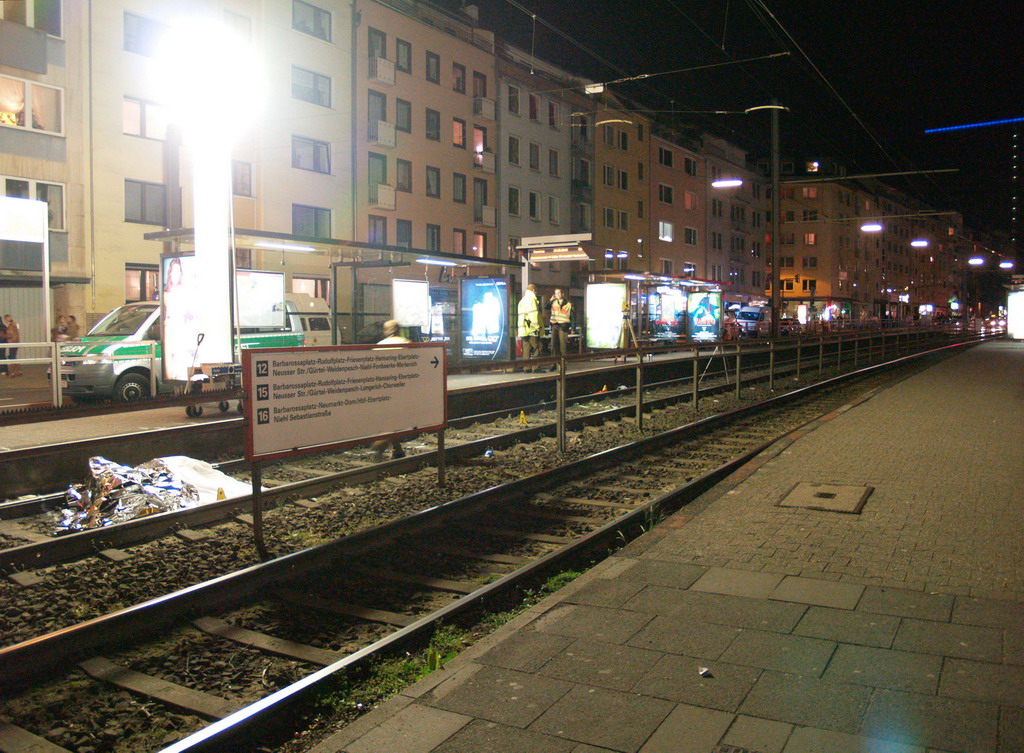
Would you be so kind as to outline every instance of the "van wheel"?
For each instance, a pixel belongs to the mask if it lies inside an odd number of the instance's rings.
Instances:
[[[185,412],[187,417],[198,417],[202,415],[203,411],[203,406],[196,404],[192,404],[187,406],[186,407]]]
[[[244,412],[244,406],[242,401],[239,401],[236,407],[236,409],[238,414],[243,414]]]
[[[137,401],[149,396],[149,386],[148,381],[141,376],[136,374],[130,374],[121,377],[117,382],[114,389],[114,394],[119,401],[126,402],[130,402]]]
[[[222,401],[218,403],[218,407],[219,411],[223,413],[228,411],[230,407],[230,403],[227,401]]]

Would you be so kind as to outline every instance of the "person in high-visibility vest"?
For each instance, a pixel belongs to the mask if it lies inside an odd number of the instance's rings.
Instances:
[[[517,311],[518,319],[518,335],[522,341],[523,358],[527,360],[539,356],[541,349],[540,339],[541,323],[540,303],[536,293],[536,288],[535,284],[529,284],[523,296],[519,302]]]
[[[563,356],[568,355],[568,332],[571,325],[572,311],[572,303],[564,297],[562,289],[556,289],[550,301],[550,310],[549,319],[551,326],[551,347],[553,356]]]

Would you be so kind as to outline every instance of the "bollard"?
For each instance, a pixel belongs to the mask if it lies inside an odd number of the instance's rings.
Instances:
[[[567,385],[565,363],[564,357],[559,364],[559,376],[556,383],[557,425],[557,445],[559,453],[565,453],[567,448],[566,425],[566,397]]]

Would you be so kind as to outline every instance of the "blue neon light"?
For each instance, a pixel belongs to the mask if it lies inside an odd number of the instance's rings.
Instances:
[[[1000,125],[1024,121],[1024,117],[1014,118],[961,125],[944,127],[924,130],[926,134],[941,132],[974,128],[987,126]]]

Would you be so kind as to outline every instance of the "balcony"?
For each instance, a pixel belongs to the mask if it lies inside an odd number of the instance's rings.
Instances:
[[[496,105],[495,100],[484,97],[475,97],[473,110],[475,115],[487,120],[496,121]]]
[[[369,188],[369,204],[373,207],[384,210],[396,210],[396,188],[387,184],[379,183],[381,184],[371,184]]]
[[[393,62],[381,57],[374,57],[369,60],[369,80],[394,86],[395,80],[395,65]]]
[[[495,173],[495,153],[488,151],[474,153],[474,165],[486,173]]]
[[[396,130],[394,124],[385,121],[377,120],[370,120],[368,124],[368,140],[370,144],[388,147],[394,147],[396,144]]]
[[[489,227],[496,227],[496,208],[492,206],[480,206],[476,208],[474,213],[476,222],[481,225]]]

